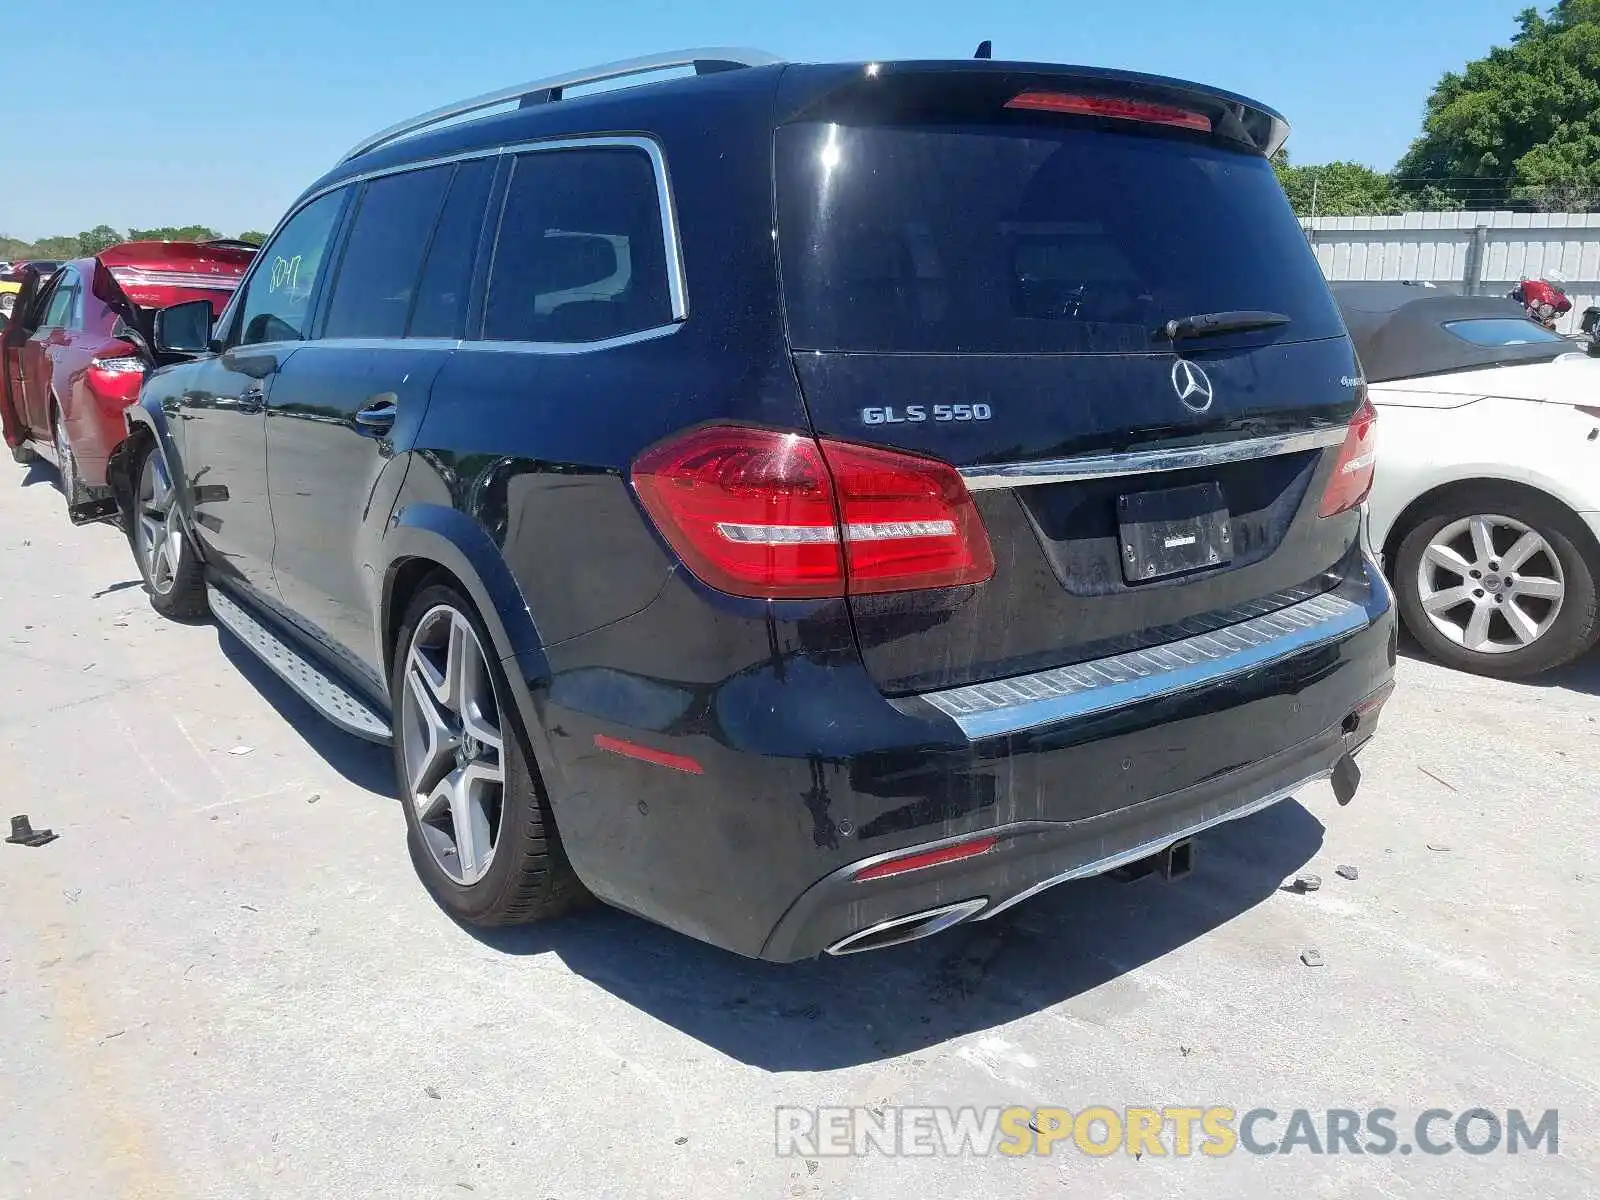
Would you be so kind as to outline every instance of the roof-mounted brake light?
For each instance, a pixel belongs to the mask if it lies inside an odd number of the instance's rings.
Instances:
[[[1213,130],[1212,120],[1203,113],[1158,103],[1117,98],[1052,92],[1029,91],[1018,94],[1005,104],[1007,108],[1129,120],[1209,133]]]

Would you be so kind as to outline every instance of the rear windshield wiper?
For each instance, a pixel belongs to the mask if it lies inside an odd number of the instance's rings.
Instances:
[[[1290,323],[1291,317],[1277,312],[1253,310],[1229,310],[1209,313],[1196,314],[1170,320],[1156,331],[1156,336],[1174,340],[1202,337],[1229,332],[1243,331],[1274,327]]]

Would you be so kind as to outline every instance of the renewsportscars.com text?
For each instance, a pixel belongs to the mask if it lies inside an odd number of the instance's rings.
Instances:
[[[778,1156],[1018,1156],[1073,1152],[1099,1158],[1115,1154],[1219,1158],[1242,1152],[1255,1155],[1410,1155],[1559,1153],[1559,1112],[1553,1109],[1534,1114],[1517,1109],[1428,1109],[1411,1116],[1389,1109],[1276,1110],[1260,1107],[1241,1112],[1226,1106],[1109,1107],[1095,1105],[1076,1111],[1051,1107],[869,1107],[782,1108],[776,1109],[776,1149]]]

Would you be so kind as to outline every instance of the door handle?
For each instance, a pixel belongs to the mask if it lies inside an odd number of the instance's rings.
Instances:
[[[382,393],[368,398],[368,402],[353,415],[359,431],[377,433],[387,432],[393,426],[397,413],[396,396],[392,393]]]

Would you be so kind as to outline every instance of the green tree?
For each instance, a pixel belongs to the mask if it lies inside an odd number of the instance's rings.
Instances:
[[[148,229],[129,229],[129,240],[186,241],[202,241],[218,239],[221,235],[217,231],[202,225],[157,227]]]
[[[76,257],[80,254],[77,236],[59,235],[42,239],[35,243],[27,257],[33,258],[63,260]]]
[[[1398,187],[1411,198],[1447,195],[1469,208],[1507,207],[1600,210],[1600,0],[1561,0],[1544,15],[1530,7],[1517,16],[1519,30],[1509,46],[1492,48],[1487,56],[1443,77],[1428,100],[1423,131],[1393,172]]]
[[[84,255],[92,255],[124,241],[123,235],[117,230],[109,225],[101,224],[88,231],[80,233],[77,238],[78,244],[78,253]]]
[[[251,229],[240,234],[238,240],[248,242],[258,246],[262,245],[265,241],[267,236],[265,233]]]
[[[1280,150],[1273,160],[1274,169],[1295,213],[1300,216],[1338,216],[1394,213],[1404,211],[1405,205],[1387,175],[1358,163],[1344,162],[1304,166],[1292,165],[1286,151]]]

